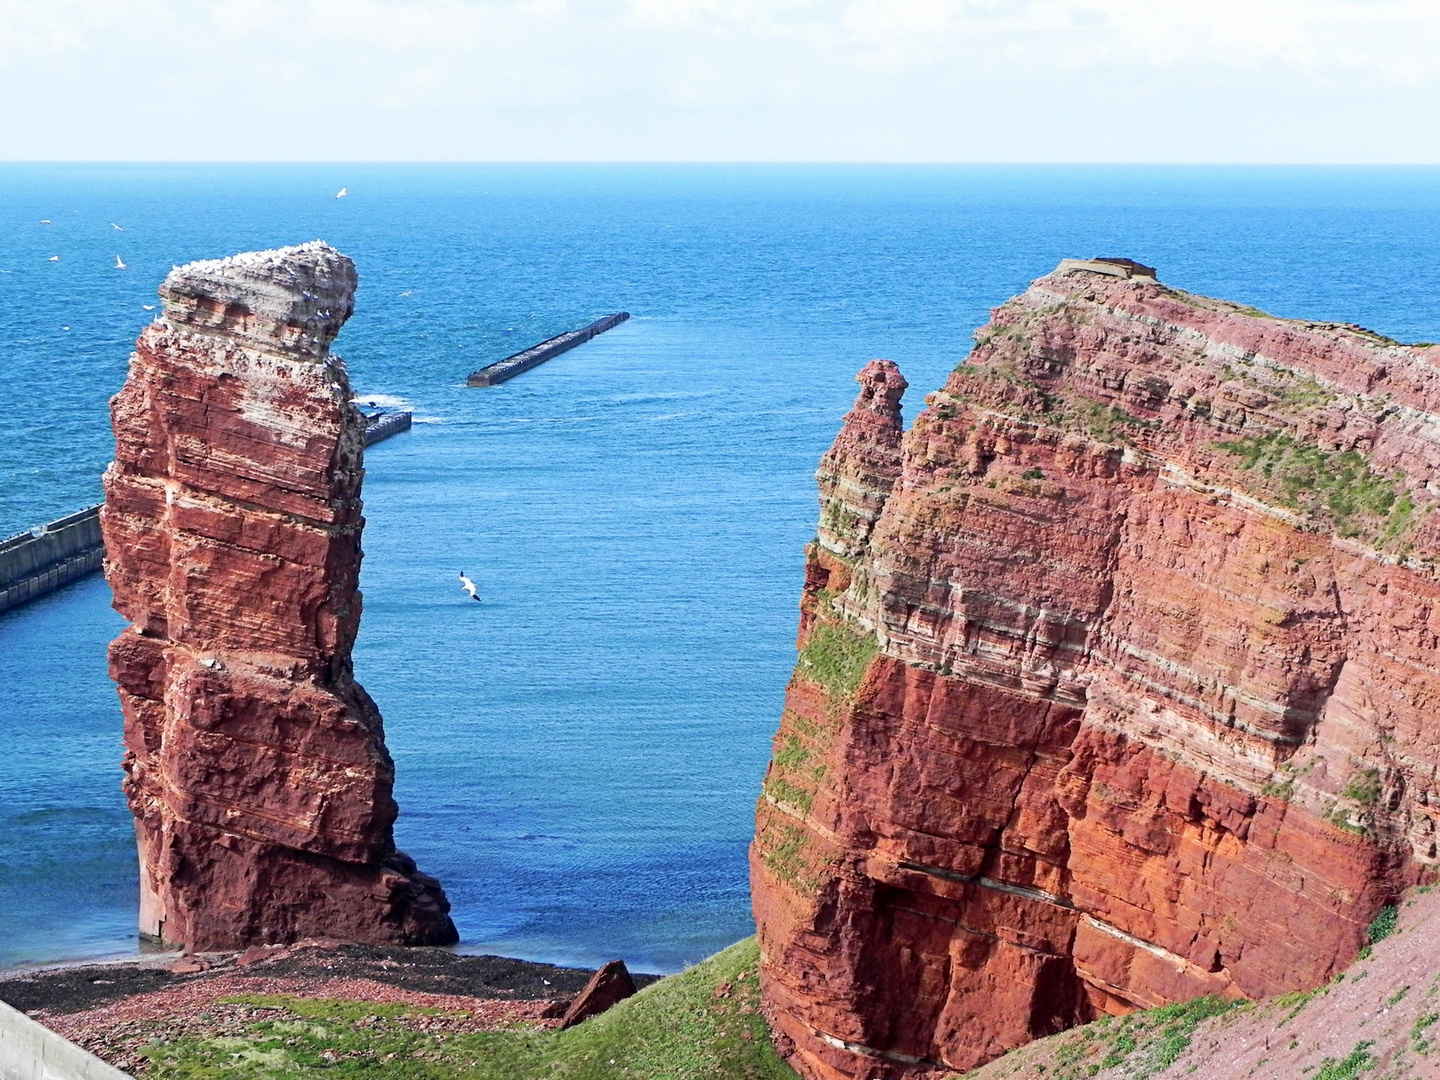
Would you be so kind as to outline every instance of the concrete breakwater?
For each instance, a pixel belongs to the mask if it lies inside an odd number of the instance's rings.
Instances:
[[[401,432],[411,428],[414,414],[409,411],[389,413],[367,414],[364,443],[367,447]]]
[[[494,386],[582,344],[629,319],[629,312],[618,312],[601,318],[582,328],[555,336],[516,354],[472,372],[467,379],[467,386]]]
[[[8,610],[52,591],[100,568],[104,557],[98,514],[100,506],[93,506],[50,523],[39,530],[22,533],[0,543],[0,612]]]

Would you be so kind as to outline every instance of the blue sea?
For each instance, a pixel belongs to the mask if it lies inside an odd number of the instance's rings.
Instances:
[[[416,427],[367,452],[364,611],[355,671],[381,707],[397,769],[398,843],[446,885],[466,950],[589,966],[621,955],[638,970],[672,972],[751,932],[745,857],[753,809],[792,663],[804,548],[818,517],[812,473],[855,393],[853,374],[873,356],[897,360],[911,383],[907,417],[963,357],[988,311],[1067,256],[1124,255],[1158,266],[1163,282],[1290,316],[1358,323],[1404,341],[1440,340],[1440,169],[1040,167],[0,165],[0,537],[99,501],[99,475],[113,452],[107,409],[161,279],[173,264],[322,237],[355,258],[361,277],[356,313],[337,341],[361,398],[415,410]],[[94,576],[0,619],[0,966],[133,953],[137,883],[130,819],[119,790],[120,716],[104,649],[123,624]],[[612,310],[632,312],[627,324],[498,388],[466,389],[468,371]],[[460,569],[477,581],[486,602],[474,605],[457,587]]]

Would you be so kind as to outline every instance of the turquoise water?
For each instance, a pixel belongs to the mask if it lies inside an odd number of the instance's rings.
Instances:
[[[907,417],[962,356],[988,311],[1067,255],[1124,254],[1159,266],[1162,281],[1287,315],[1356,322],[1406,341],[1440,339],[1440,170],[869,167],[326,167],[0,166],[0,536],[97,500],[99,473],[112,452],[106,409],[159,281],[174,262],[323,237],[355,258],[362,278],[356,313],[337,342],[361,395],[409,405],[420,423],[367,454],[365,612],[355,669],[382,709],[398,771],[399,843],[447,885],[466,949],[583,964],[623,956],[639,969],[672,971],[750,932],[745,862],[752,810],[791,665],[802,554],[817,517],[812,472],[854,394],[853,373],[874,355],[897,359],[912,384]],[[119,792],[119,717],[103,651],[120,626],[102,580],[89,578],[0,622],[0,965],[133,951],[135,885],[129,819]],[[465,389],[468,370],[621,307],[636,317],[597,340],[496,389]],[[469,603],[454,579],[462,568],[479,583],[487,603]]]

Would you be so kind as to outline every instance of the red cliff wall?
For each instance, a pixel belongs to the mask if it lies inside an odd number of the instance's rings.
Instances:
[[[110,647],[111,672],[119,687],[125,721],[125,788],[135,819],[141,863],[141,932],[192,948],[229,948],[317,935],[371,943],[445,944],[456,939],[441,886],[393,846],[393,770],[376,706],[352,676],[351,649],[358,628],[363,420],[353,406],[343,362],[327,348],[352,310],[356,275],[350,259],[318,242],[175,268],[162,286],[163,316],[140,335],[126,384],[112,403],[117,455],[105,478],[104,534],[115,607],[132,623]]]
[[[1214,993],[1255,996],[1311,987],[1351,962],[1377,909],[1407,882],[1433,875],[1440,804],[1440,575],[1440,498],[1440,348],[1405,347],[1355,327],[1289,321],[1166,288],[1136,268],[1063,267],[993,313],[973,352],[902,437],[895,365],[876,360],[861,373],[862,395],[820,468],[821,526],[808,558],[798,661],[759,807],[752,871],[766,1001],[793,1064],[808,1078],[917,1077],[970,1068],[1031,1039],[1097,1016]]]

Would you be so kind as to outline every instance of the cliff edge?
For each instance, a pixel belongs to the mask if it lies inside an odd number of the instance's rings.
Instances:
[[[111,404],[117,456],[105,475],[102,520],[114,605],[132,624],[110,645],[110,671],[119,688],[125,723],[124,786],[134,817],[140,860],[142,933],[193,949],[223,949],[321,936],[363,943],[446,944],[457,940],[442,888],[394,846],[393,764],[386,750],[380,713],[352,674],[351,650],[359,624],[364,423],[353,405],[345,367],[328,347],[352,311],[356,276],[351,260],[321,242],[176,267],[162,285],[163,315],[140,334],[126,383]]]
[[[1084,1021],[1208,995],[1255,997],[1314,988],[1355,959],[1374,915],[1406,885],[1435,877],[1440,731],[1430,713],[1440,696],[1440,348],[1402,345],[1355,326],[1284,320],[1162,286],[1152,269],[1127,260],[1070,260],[993,313],[972,354],[902,434],[899,371],[886,360],[866,365],[860,397],[820,468],[821,526],[808,554],[797,664],[758,809],[752,875],[767,1010],[792,1063],[810,1079],[937,1076],[973,1068],[1016,1046]]]

